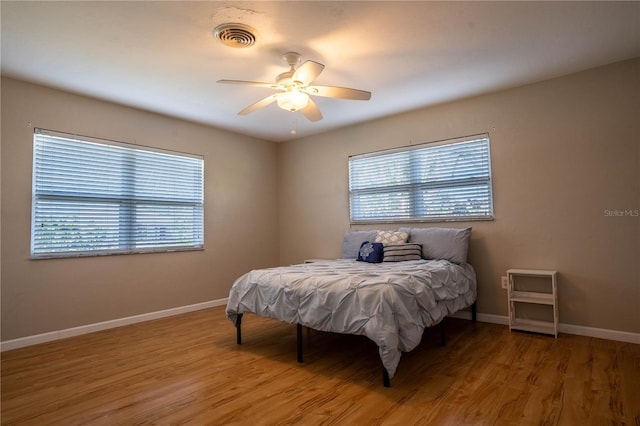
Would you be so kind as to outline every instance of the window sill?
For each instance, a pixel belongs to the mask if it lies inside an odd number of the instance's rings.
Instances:
[[[163,249],[139,251],[113,252],[96,252],[74,253],[49,254],[37,255],[31,255],[29,260],[63,259],[91,257],[114,256],[127,255],[140,254],[169,253],[193,251],[204,251],[205,247],[190,247],[188,248],[181,248]]]

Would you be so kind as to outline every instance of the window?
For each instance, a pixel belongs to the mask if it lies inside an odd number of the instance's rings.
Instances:
[[[36,129],[34,134],[31,257],[38,258],[198,249],[203,247],[203,214],[204,208],[203,185],[203,157],[172,152]]]
[[[349,157],[350,223],[443,221],[493,219],[489,136],[485,134],[470,137],[413,146]]]

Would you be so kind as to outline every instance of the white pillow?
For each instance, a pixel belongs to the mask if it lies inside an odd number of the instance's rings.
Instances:
[[[375,238],[375,242],[386,244],[391,244],[406,243],[408,239],[409,235],[407,232],[387,231],[378,231],[377,235]]]

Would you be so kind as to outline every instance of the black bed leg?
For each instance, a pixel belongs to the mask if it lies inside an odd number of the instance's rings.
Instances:
[[[241,337],[241,325],[243,314],[238,314],[237,317],[236,322],[237,340],[237,344],[240,345],[241,343],[242,338]]]
[[[299,363],[303,363],[302,342],[302,326],[299,324],[297,324],[297,332],[296,330],[297,338],[297,360]]]
[[[385,387],[389,387],[391,386],[388,372],[384,366],[382,367],[383,373],[383,386]]]
[[[441,341],[441,346],[446,346],[446,340],[444,324],[444,318],[440,323]]]
[[[471,307],[472,313],[472,321],[475,323],[477,320],[477,307],[476,302],[474,302]]]

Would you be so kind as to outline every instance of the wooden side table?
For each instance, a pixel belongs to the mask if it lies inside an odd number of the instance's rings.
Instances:
[[[557,296],[557,271],[524,269],[507,269],[508,285],[508,292],[509,325],[510,331],[514,329],[526,331],[550,334],[557,338],[558,334],[558,324],[559,322]],[[528,319],[520,318],[516,315],[518,303],[549,305],[553,309],[553,318],[549,321],[532,320]],[[516,287],[517,277],[534,277],[548,279],[549,288],[549,292],[531,291]]]

